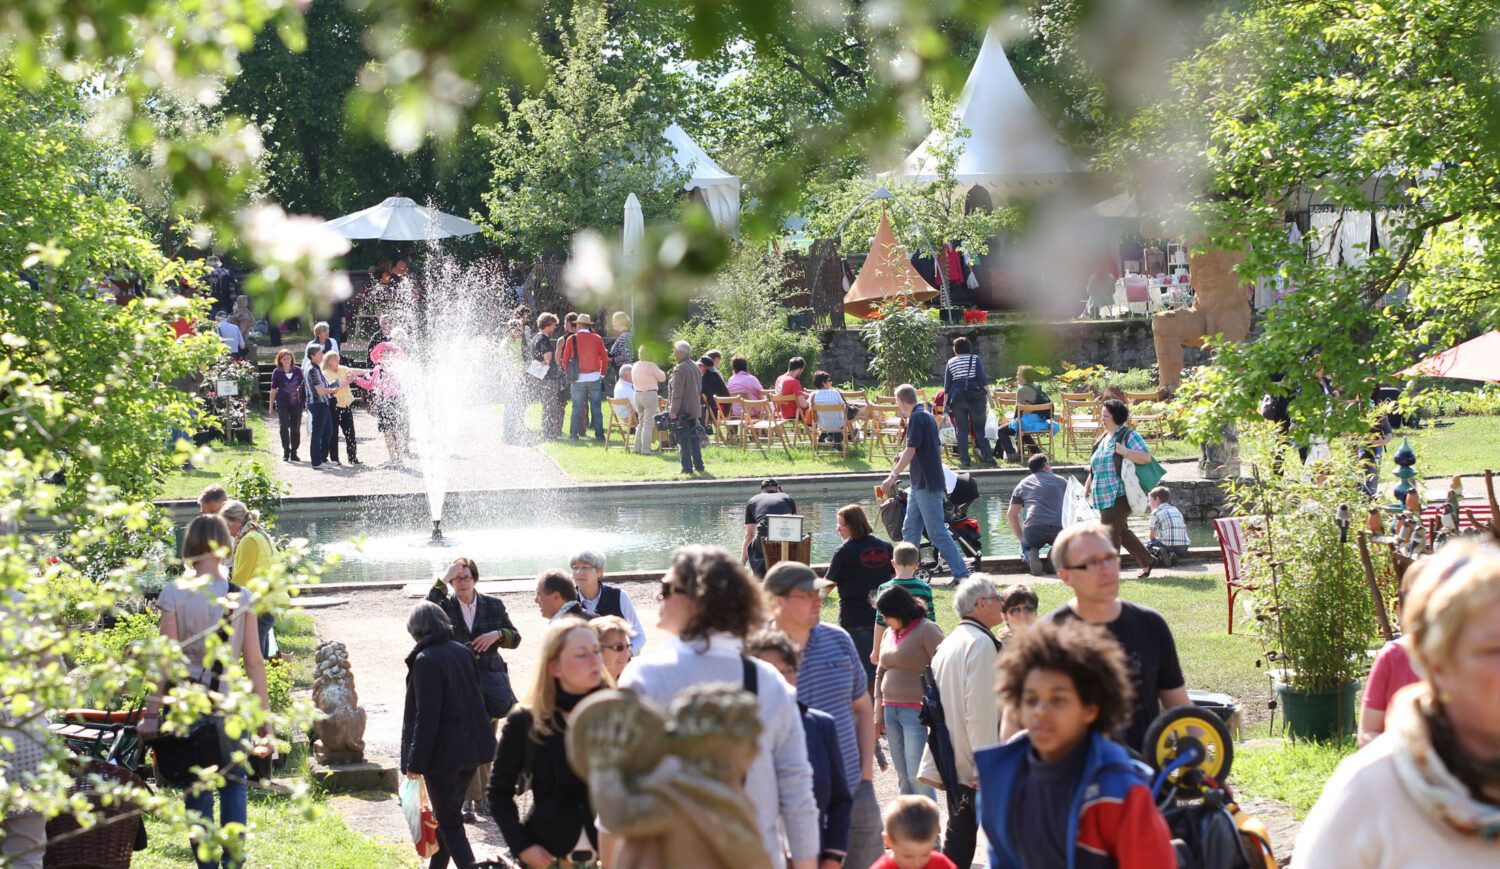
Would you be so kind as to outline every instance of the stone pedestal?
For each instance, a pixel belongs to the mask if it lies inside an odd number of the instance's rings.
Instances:
[[[372,756],[360,762],[343,764],[327,764],[314,758],[309,758],[309,773],[313,782],[332,792],[349,792],[376,791],[393,794],[397,792],[400,778],[399,768],[394,760]]]

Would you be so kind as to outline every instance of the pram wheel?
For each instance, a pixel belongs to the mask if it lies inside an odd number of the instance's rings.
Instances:
[[[1224,782],[1231,768],[1233,757],[1233,742],[1228,728],[1218,715],[1207,709],[1190,705],[1167,710],[1155,719],[1147,732],[1142,749],[1147,761],[1158,772],[1169,766],[1187,750],[1196,748],[1202,752],[1202,759],[1169,773],[1166,780],[1175,786],[1189,769],[1195,769],[1216,782]]]

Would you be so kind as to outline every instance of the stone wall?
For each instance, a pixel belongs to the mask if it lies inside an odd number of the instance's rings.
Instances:
[[[941,328],[934,344],[933,378],[940,378],[953,339],[961,334],[970,338],[992,376],[1011,375],[1018,364],[1036,364],[1056,368],[1061,360],[1081,367],[1099,364],[1116,371],[1155,366],[1156,361],[1150,320],[1144,319],[1056,322],[1031,321]],[[859,328],[821,333],[824,350],[817,366],[832,373],[835,382],[874,383],[869,367],[871,357]],[[1200,348],[1187,347],[1186,364],[1200,365],[1206,355]]]
[[[1176,480],[1169,478],[1162,483],[1171,491],[1172,504],[1180,510],[1186,519],[1206,521],[1232,514],[1227,505],[1227,492],[1218,481],[1200,479]]]

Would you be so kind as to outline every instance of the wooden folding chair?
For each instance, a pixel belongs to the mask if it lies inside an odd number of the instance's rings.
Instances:
[[[1099,406],[1095,401],[1077,402],[1069,400],[1064,402],[1065,413],[1061,421],[1064,431],[1065,447],[1070,454],[1088,450],[1092,445],[1093,441],[1103,430],[1099,417]]]
[[[868,390],[864,389],[852,390],[843,390],[838,390],[845,403],[862,402],[869,402]]]
[[[804,441],[806,427],[803,421],[802,410],[798,402],[799,395],[772,395],[767,398],[772,403],[774,420],[783,430],[783,437],[788,438],[793,445]]]
[[[619,434],[621,447],[629,451],[632,445],[631,431],[637,423],[637,419],[634,407],[630,400],[621,398],[608,398],[608,404],[611,412],[609,418],[604,445],[606,450],[610,448],[612,435]]]
[[[715,439],[722,445],[743,447],[745,419],[734,411],[735,406],[743,403],[741,396],[716,396],[714,400],[719,411],[715,427]]]
[[[1123,392],[1125,402],[1131,409],[1130,424],[1146,439],[1159,444],[1165,434],[1165,415],[1159,412],[1151,413],[1137,413],[1136,405],[1145,402],[1157,402],[1161,400],[1157,392],[1145,392],[1139,393]]]
[[[847,414],[847,405],[842,403],[813,404],[811,408],[813,420],[813,452],[815,456],[826,449],[831,452],[838,451],[842,456],[847,457],[849,446],[854,434],[854,427]],[[836,427],[824,427],[823,414],[831,416],[837,414],[842,423]],[[823,435],[840,434],[838,443],[825,440]]]
[[[779,443],[790,457],[790,448],[784,435],[785,429],[780,418],[774,413],[771,401],[766,399],[756,400],[742,399],[743,414],[742,419],[742,447],[747,449],[751,442],[766,452],[773,443]]]
[[[1054,420],[1049,419],[1046,430],[1036,431],[1022,431],[1021,417],[1029,413],[1050,413],[1051,416],[1055,416],[1054,403],[1049,403],[1029,405],[1016,405],[1015,410],[1015,417],[1017,433],[1016,441],[1018,449],[1024,444],[1024,438],[1029,437],[1035,443],[1040,444],[1042,440],[1046,441],[1046,453],[1049,457],[1055,455]]]

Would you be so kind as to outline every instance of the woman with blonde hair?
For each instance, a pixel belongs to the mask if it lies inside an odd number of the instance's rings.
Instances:
[[[1402,615],[1410,638],[1409,653],[1422,680],[1396,693],[1386,710],[1385,732],[1339,765],[1300,831],[1294,851],[1292,867],[1440,867],[1500,865],[1500,549],[1452,542],[1426,563],[1407,596]]]
[[[252,582],[274,564],[275,547],[270,537],[258,523],[259,516],[239,500],[228,500],[219,512],[227,524],[234,541],[233,557],[229,575],[232,582],[241,587],[249,587]],[[271,658],[270,645],[271,635],[275,622],[275,614],[267,612],[259,615],[257,621],[260,648],[264,658]]]
[[[633,658],[632,642],[637,632],[629,621],[619,616],[611,615],[604,615],[587,622],[599,638],[601,653],[605,668],[613,680],[617,681],[626,666]]]
[[[354,369],[341,364],[341,354],[336,350],[325,353],[322,368],[326,378],[331,382],[336,382],[341,385],[334,393],[330,405],[332,416],[329,437],[329,460],[339,465],[338,437],[341,430],[345,438],[348,458],[351,465],[363,464],[357,459],[357,443],[352,405],[354,398],[351,386],[355,375],[369,375],[369,369]]]
[[[181,644],[190,680],[218,693],[225,667],[207,659],[206,637],[221,631],[231,662],[239,660],[266,714],[271,711],[261,645],[248,639],[254,637],[252,596],[232,583],[226,575],[223,561],[234,543],[227,523],[220,515],[200,515],[188,525],[181,552],[190,575],[166,582],[157,601],[162,635]],[[247,817],[248,773],[243,767],[221,767],[225,782],[219,789],[219,829],[231,824],[245,825]],[[215,791],[194,784],[184,792],[185,807],[207,822],[212,823]],[[137,730],[146,741],[158,735],[163,692],[151,696]],[[260,742],[249,752],[266,755],[271,731],[269,722],[262,727]],[[195,825],[192,835],[194,847],[207,835],[201,826]],[[200,869],[218,866],[218,860],[197,862]]]
[[[297,452],[300,446],[303,410],[304,375],[302,369],[296,366],[294,356],[290,350],[282,348],[275,354],[275,366],[272,375],[268,410],[277,416],[284,461],[298,461]]]
[[[524,866],[541,869],[583,851],[598,854],[598,837],[586,782],[579,778],[568,762],[565,741],[569,713],[587,696],[615,683],[604,667],[597,634],[583,619],[569,616],[550,623],[543,638],[540,659],[527,699],[509,714],[503,727],[490,779],[489,800],[491,812],[511,852]],[[530,812],[522,821],[516,803],[517,785],[525,776],[522,791],[529,787],[533,798]],[[573,859],[568,865],[592,862]]]

